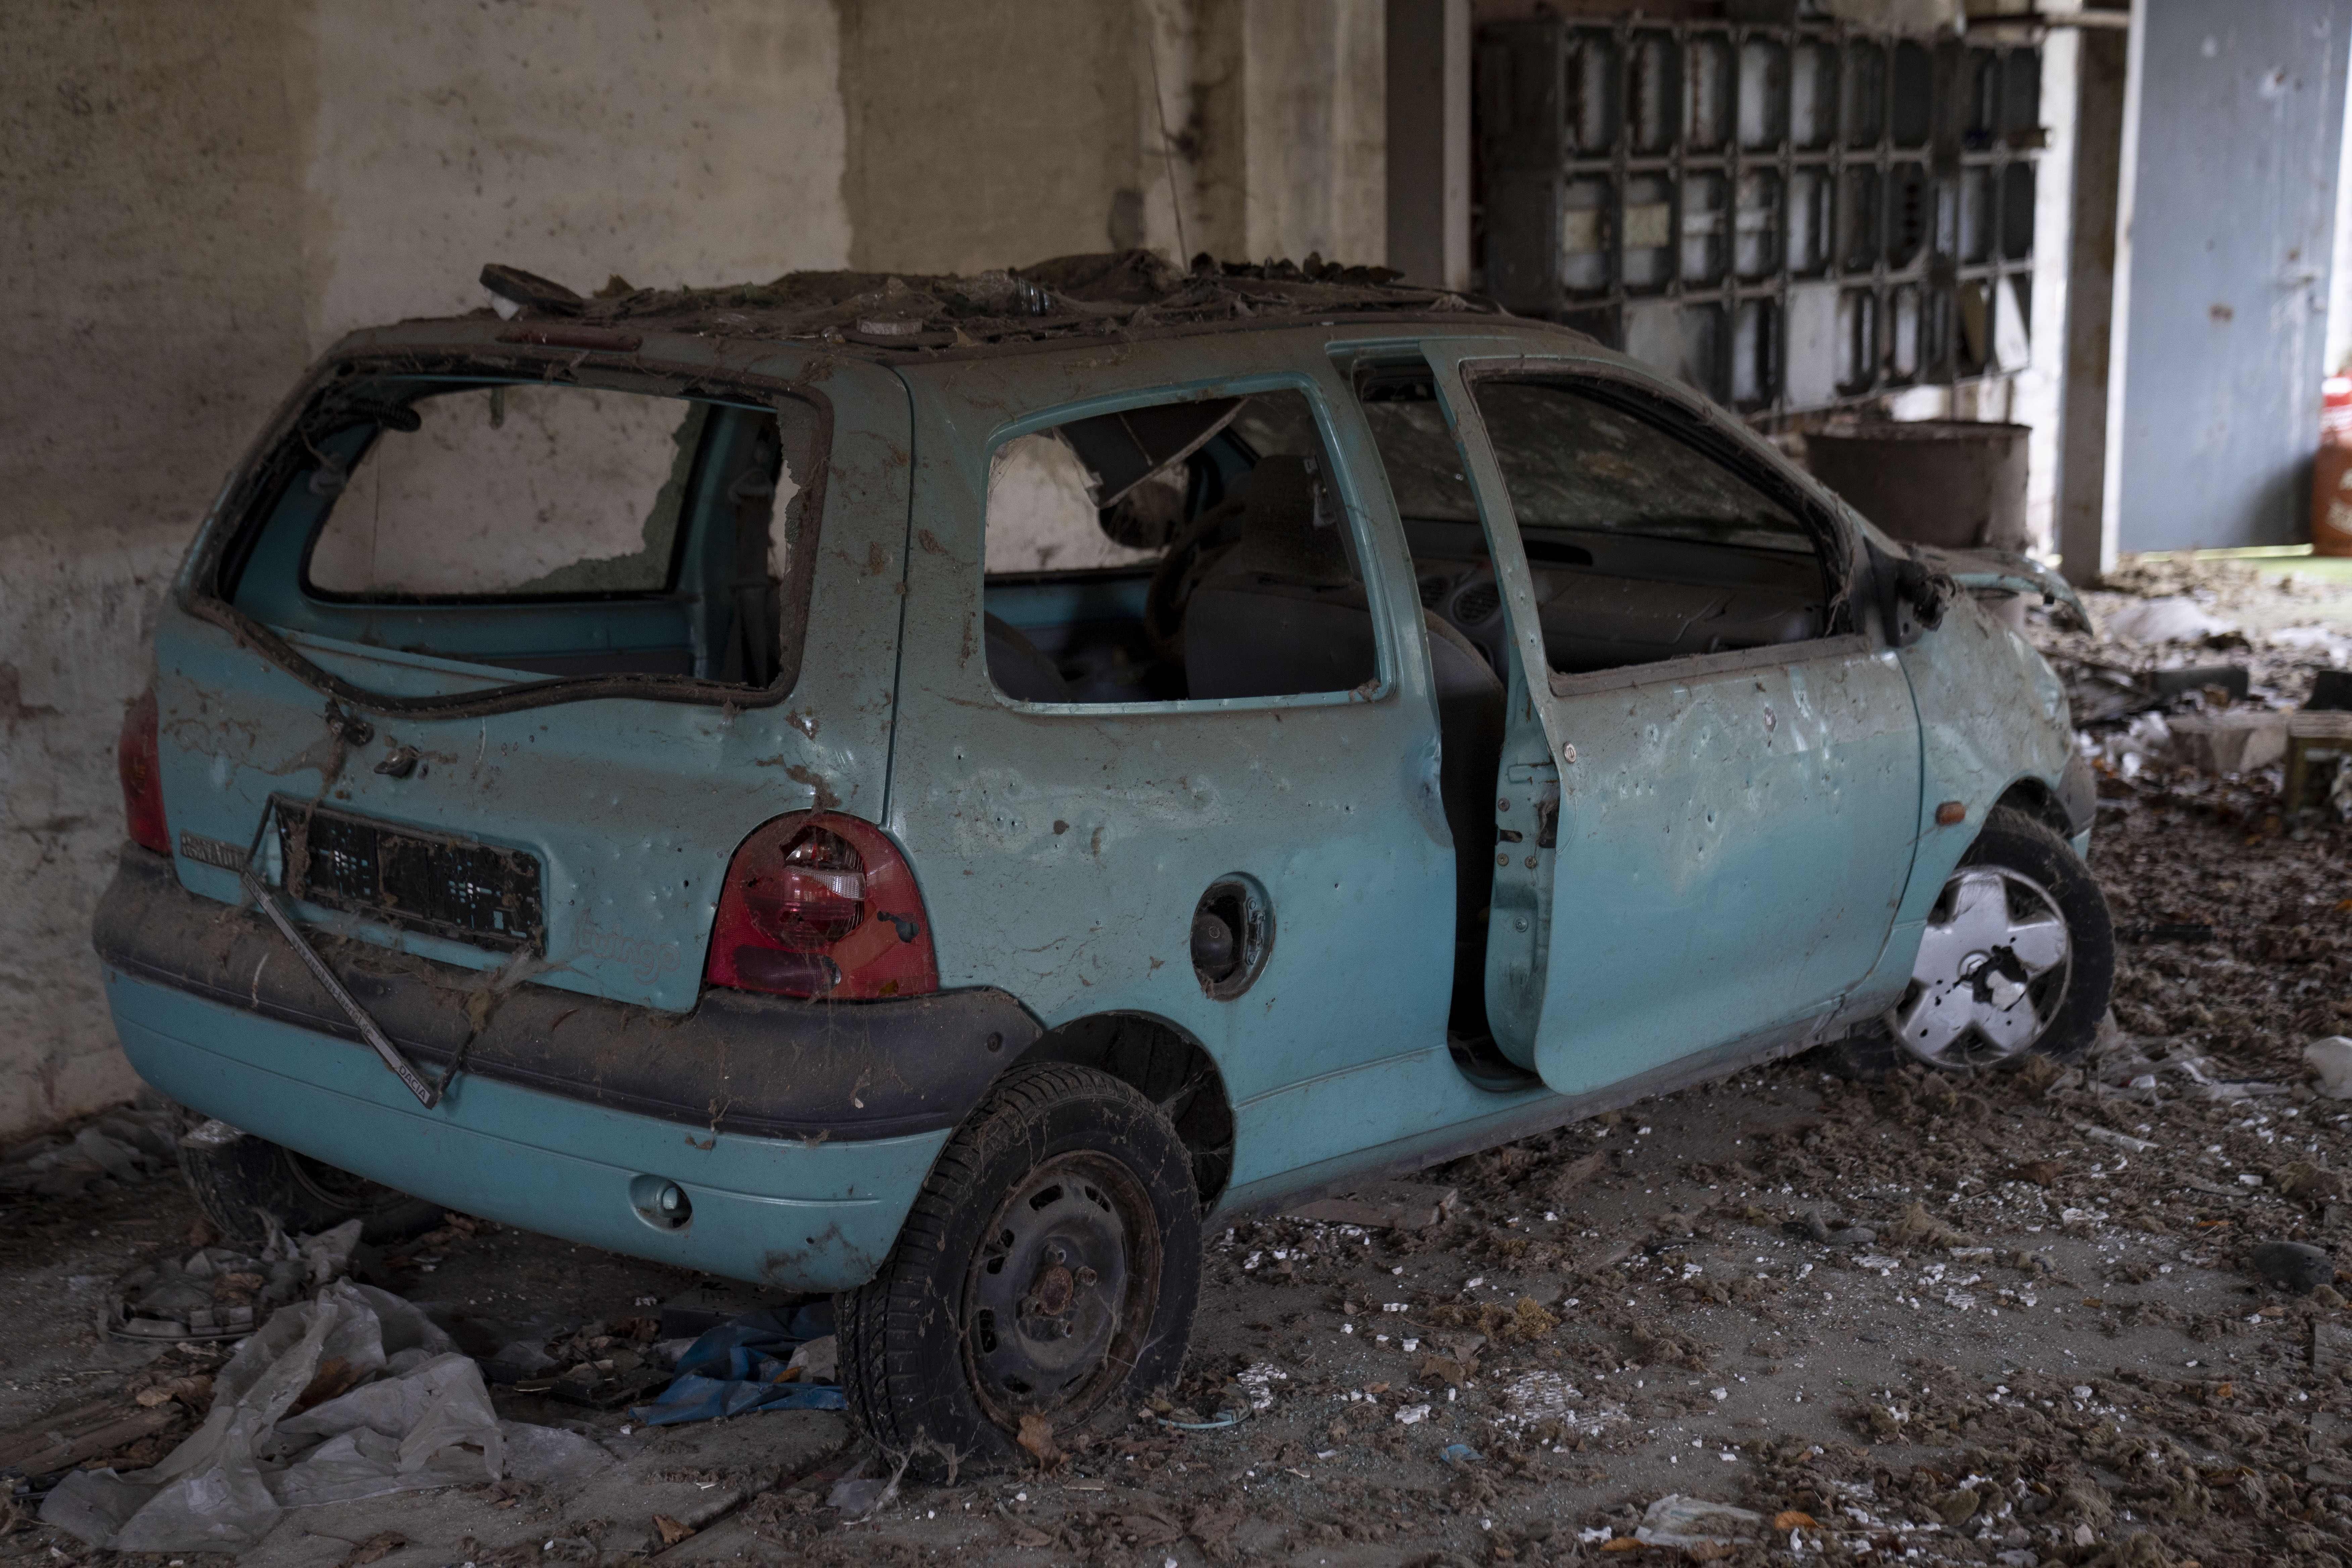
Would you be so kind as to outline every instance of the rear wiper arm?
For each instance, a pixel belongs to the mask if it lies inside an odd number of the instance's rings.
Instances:
[[[364,1040],[426,1110],[434,1109],[440,1097],[440,1089],[427,1083],[342,984],[249,869],[239,872],[243,888],[296,952],[316,979],[348,1016]]]

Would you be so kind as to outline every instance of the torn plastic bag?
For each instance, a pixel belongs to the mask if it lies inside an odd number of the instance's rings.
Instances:
[[[1761,1514],[1738,1507],[1672,1493],[1651,1502],[1634,1533],[1635,1541],[1652,1547],[1714,1547],[1752,1541],[1766,1531],[1767,1521]]]
[[[629,1415],[646,1425],[665,1425],[730,1416],[764,1409],[844,1409],[846,1400],[839,1387],[829,1383],[785,1380],[788,1373],[806,1373],[807,1363],[794,1369],[792,1358],[803,1346],[834,1334],[831,1303],[820,1302],[802,1307],[750,1313],[708,1331],[677,1360],[677,1376],[656,1403],[633,1408]]]
[[[44,1503],[41,1519],[101,1548],[143,1552],[243,1551],[257,1543],[286,1508],[501,1478],[519,1426],[498,1420],[477,1366],[418,1308],[386,1292],[346,1281],[331,1285],[313,1301],[280,1309],[215,1375],[214,1405],[198,1429],[152,1469],[124,1476],[109,1469],[68,1475]],[[524,1444],[534,1475],[589,1474],[596,1466],[576,1445],[533,1437]],[[347,1390],[297,1415],[288,1414],[307,1392],[322,1384]]]
[[[273,1436],[278,1445],[326,1437],[271,1480],[283,1507],[352,1500],[457,1483],[496,1482],[504,1472],[503,1436],[478,1367],[471,1359],[454,1352],[428,1358],[403,1374],[371,1383],[278,1423]]]
[[[74,1472],[43,1503],[42,1521],[70,1531],[95,1546],[128,1551],[241,1551],[257,1542],[282,1510],[261,1477],[257,1452],[263,1438],[331,1360],[363,1376],[385,1364],[383,1323],[370,1297],[397,1302],[386,1293],[346,1283],[329,1287],[316,1300],[283,1308],[242,1345],[215,1378],[214,1403],[200,1427],[152,1468],[124,1477],[110,1469]]]

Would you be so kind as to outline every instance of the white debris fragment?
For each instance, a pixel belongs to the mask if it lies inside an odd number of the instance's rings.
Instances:
[[[1261,1412],[1270,1409],[1276,1400],[1270,1384],[1279,1381],[1288,1381],[1288,1374],[1271,1363],[1260,1363],[1251,1366],[1235,1377],[1234,1381],[1245,1391],[1252,1411]]]
[[[2087,1137],[2137,1152],[2147,1152],[2159,1148],[2158,1143],[2108,1129],[2073,1120],[2069,1124]]]
[[[2320,1092],[2334,1099],[2352,1099],[2352,1037],[2338,1036],[2319,1039],[2305,1048],[2303,1058],[2318,1073]]]
[[[1418,1424],[1430,1416],[1432,1407],[1426,1404],[1401,1407],[1396,1413],[1395,1418],[1399,1425],[1410,1426]]]
[[[1750,1510],[1672,1493],[1651,1503],[1634,1534],[1636,1540],[1648,1546],[1681,1547],[1728,1545],[1754,1539],[1767,1527],[1764,1516]]]
[[[1511,1381],[1501,1389],[1502,1412],[1495,1418],[1497,1426],[1517,1433],[1542,1422],[1556,1422],[1583,1436],[1596,1436],[1606,1427],[1629,1419],[1621,1405],[1601,1401],[1590,1402],[1559,1373],[1532,1370]]]
[[[2141,644],[2189,641],[2237,630],[2236,625],[2210,615],[2189,597],[2178,595],[2138,600],[2105,616],[2106,629],[2116,637]]]

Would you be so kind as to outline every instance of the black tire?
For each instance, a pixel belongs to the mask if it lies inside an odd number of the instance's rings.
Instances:
[[[994,1085],[942,1150],[882,1268],[871,1282],[835,1298],[839,1372],[853,1422],[925,1479],[991,1468],[1020,1457],[1016,1438],[1023,1415],[1042,1415],[1059,1437],[1125,1418],[1139,1398],[1175,1383],[1186,1352],[1200,1286],[1201,1220],[1190,1155],[1165,1114],[1131,1087],[1094,1068],[1062,1064],[1015,1067]]]
[[[2003,807],[1991,811],[1978,838],[1958,865],[1929,921],[1950,921],[1964,880],[1983,886],[1988,872],[2000,876],[2011,912],[2043,900],[2065,929],[2065,958],[2037,973],[2030,973],[2010,948],[1995,947],[1995,962],[1979,965],[1991,983],[2021,985],[2038,1025],[2026,1038],[1998,1041],[1971,1026],[1948,1045],[1922,999],[1936,987],[1917,975],[1887,1017],[1858,1029],[1831,1047],[1832,1066],[1844,1077],[1870,1080],[1911,1065],[1950,1069],[2018,1065],[2032,1056],[2069,1063],[2087,1051],[2109,1006],[2116,963],[2115,936],[2106,900],[2088,868],[2057,832],[2020,810]],[[1939,1043],[1931,1053],[1910,1042],[1912,1032]],[[1920,967],[1930,966],[1928,943],[1923,942]]]
[[[197,1139],[184,1142],[179,1150],[181,1169],[196,1204],[227,1245],[257,1249],[268,1237],[262,1214],[267,1212],[288,1236],[318,1234],[355,1217],[363,1220],[362,1239],[377,1246],[406,1239],[441,1224],[443,1212],[438,1206],[300,1154],[260,1137],[247,1134],[221,1141]]]

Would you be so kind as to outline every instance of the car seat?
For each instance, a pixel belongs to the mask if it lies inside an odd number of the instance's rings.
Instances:
[[[1377,676],[1376,643],[1366,593],[1351,560],[1338,508],[1309,458],[1268,457],[1255,466],[1244,495],[1239,541],[1193,591],[1184,613],[1182,637],[1189,693],[1197,699],[1351,690]],[[1493,798],[1504,738],[1506,687],[1476,647],[1441,616],[1423,611],[1441,724],[1441,801],[1456,848],[1458,931],[1465,937],[1479,933],[1475,921],[1488,900],[1496,832]]]
[[[1068,702],[1072,700],[1067,682],[1055,665],[1024,633],[993,614],[983,614],[983,631],[988,673],[992,683],[1003,694],[1020,701],[1048,703]]]

